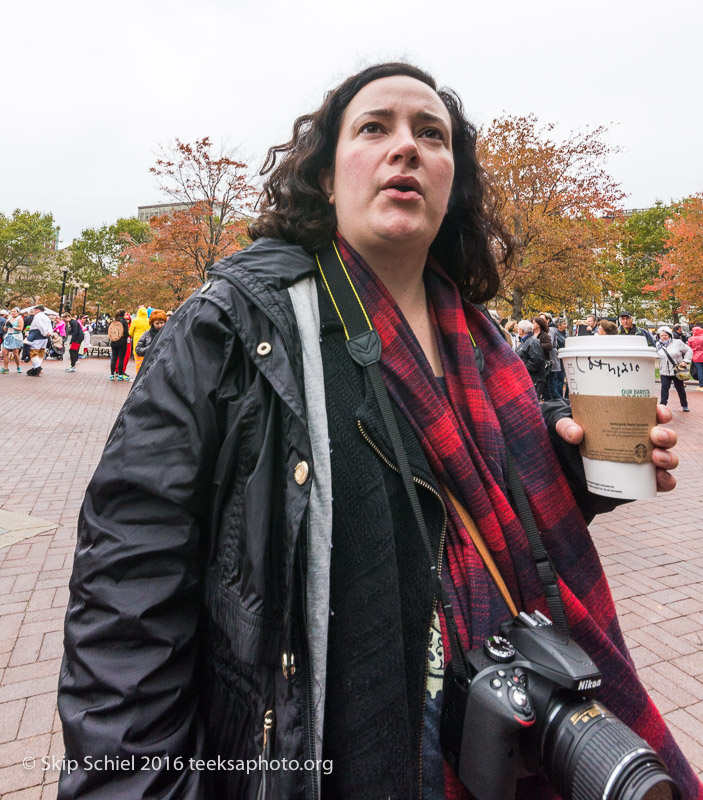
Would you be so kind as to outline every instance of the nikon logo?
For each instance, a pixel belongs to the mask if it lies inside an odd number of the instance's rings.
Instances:
[[[600,687],[602,683],[602,677],[597,679],[585,679],[580,682],[577,688],[577,691],[584,691],[594,689]]]

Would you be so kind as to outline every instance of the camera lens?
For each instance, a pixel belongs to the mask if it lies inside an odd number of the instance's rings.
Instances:
[[[550,708],[541,737],[541,749],[545,773],[557,792],[566,800],[662,800],[680,800],[680,793],[655,751],[603,706],[592,700],[575,699],[568,695],[557,698]]]

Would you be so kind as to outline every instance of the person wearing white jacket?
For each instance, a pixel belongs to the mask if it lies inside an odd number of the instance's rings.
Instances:
[[[657,345],[657,352],[660,362],[661,390],[661,404],[667,405],[670,389],[673,382],[684,412],[689,411],[685,387],[684,383],[676,375],[675,365],[681,364],[690,365],[693,353],[691,348],[681,340],[673,339],[671,327],[663,326],[658,329],[659,341]]]

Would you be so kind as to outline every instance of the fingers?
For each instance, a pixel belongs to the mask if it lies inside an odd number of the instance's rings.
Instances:
[[[564,440],[571,444],[577,445],[583,440],[583,428],[570,418],[562,418],[556,422],[556,431]]]
[[[657,469],[656,474],[657,488],[659,492],[667,492],[673,490],[676,485],[676,479],[669,471],[662,469]]]
[[[675,453],[657,448],[655,448],[652,453],[652,462],[658,467],[667,470],[672,470],[679,466],[679,458]]]
[[[671,429],[658,425],[652,428],[650,432],[651,441],[657,446],[663,448],[670,448],[675,446],[678,438],[676,432]]]
[[[657,404],[657,422],[665,424],[671,421],[673,417],[673,412],[666,406],[661,405],[663,404]]]

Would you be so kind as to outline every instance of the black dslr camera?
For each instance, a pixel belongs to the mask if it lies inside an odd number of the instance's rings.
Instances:
[[[440,739],[446,760],[476,800],[509,800],[515,797],[517,778],[543,774],[564,800],[680,800],[680,792],[657,754],[644,741],[592,697],[603,682],[599,670],[582,649],[567,634],[555,628],[547,617],[536,610],[531,616],[522,611],[515,620],[502,626],[500,635],[490,637],[481,648],[466,653],[471,673],[467,684],[455,676],[450,663],[445,671]]]

